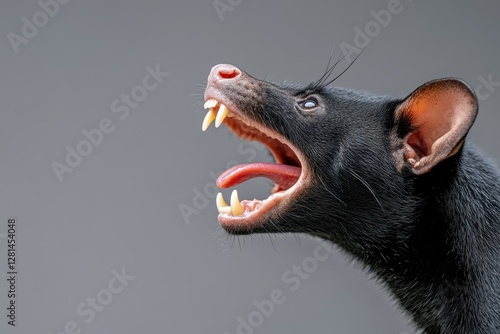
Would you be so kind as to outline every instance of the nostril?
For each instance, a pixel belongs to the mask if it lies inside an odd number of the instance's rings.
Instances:
[[[231,67],[229,68],[223,68],[219,69],[218,74],[219,77],[223,79],[231,79],[235,78],[240,74],[239,70],[235,67]]]
[[[210,72],[208,79],[209,84],[216,84],[220,81],[234,79],[241,77],[244,73],[238,69],[238,68],[232,65],[226,64],[220,64],[213,67]]]

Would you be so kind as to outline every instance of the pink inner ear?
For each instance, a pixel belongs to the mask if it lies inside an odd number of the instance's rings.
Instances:
[[[407,143],[412,146],[419,156],[427,156],[434,153],[443,146],[453,145],[452,141],[460,139],[463,134],[461,124],[467,124],[470,117],[470,104],[464,101],[470,100],[459,90],[446,88],[444,89],[432,89],[425,91],[411,99],[409,108],[411,116],[417,127],[416,133],[412,134]]]
[[[418,160],[422,157],[426,155],[427,155],[428,149],[429,148],[425,147],[425,143],[420,137],[419,132],[415,132],[415,133],[410,134],[407,140],[408,147],[405,148],[405,158],[408,159],[410,158]]]
[[[429,170],[435,165],[447,157],[456,153],[455,148],[461,144],[463,138],[472,124],[477,113],[477,102],[473,93],[465,83],[455,79],[443,79],[430,82],[420,87],[408,97],[406,101],[397,109],[397,116],[402,113],[406,114],[410,117],[412,125],[417,129],[405,138],[404,150],[404,159],[412,164],[415,173],[423,173]]]

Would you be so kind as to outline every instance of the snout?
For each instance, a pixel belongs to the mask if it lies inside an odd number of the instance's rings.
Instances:
[[[237,109],[245,109],[246,106],[255,102],[262,93],[261,86],[262,82],[256,79],[234,66],[229,64],[219,64],[212,68],[208,77],[206,91],[205,89],[204,100],[214,99],[219,101],[224,100],[230,105],[227,106],[233,105]]]

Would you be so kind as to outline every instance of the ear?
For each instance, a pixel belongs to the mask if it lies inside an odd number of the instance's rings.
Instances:
[[[443,78],[426,83],[418,88],[412,93],[397,107],[395,112],[396,124],[405,124],[410,130],[404,136],[402,146],[399,150],[397,160],[401,161],[401,154],[403,159],[403,164],[409,167],[414,174],[420,175],[429,171],[440,162],[457,153],[462,146],[466,136],[476,117],[478,109],[477,97],[468,84],[460,80],[452,78]]]

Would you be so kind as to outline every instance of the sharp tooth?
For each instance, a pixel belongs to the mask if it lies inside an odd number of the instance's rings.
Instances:
[[[245,209],[241,204],[238,198],[237,190],[233,190],[231,197],[230,204],[231,202],[231,212],[233,216],[239,216],[243,214],[245,210]]]
[[[206,131],[206,130],[215,119],[215,115],[212,110],[211,108],[207,113],[203,121],[202,127],[202,131]]]
[[[207,100],[204,104],[204,109],[212,108],[216,106],[218,103],[218,101],[214,99],[211,99]]]
[[[218,209],[220,209],[222,207],[227,207],[228,205],[225,201],[223,197],[222,193],[219,192],[217,195],[216,200],[216,204]]]
[[[221,103],[216,117],[215,123],[215,127],[218,128],[225,118],[230,112],[230,111],[227,107],[222,104]]]
[[[227,214],[231,213],[231,208],[225,201],[222,194],[220,193],[218,193],[216,198],[216,202],[217,208],[219,213],[227,213]]]

